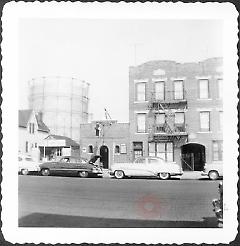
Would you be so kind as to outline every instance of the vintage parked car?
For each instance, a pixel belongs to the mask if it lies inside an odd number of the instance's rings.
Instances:
[[[24,155],[20,154],[18,156],[18,173],[24,175],[26,175],[30,173],[31,172],[38,172],[40,170],[39,163],[35,162],[32,158],[32,157],[28,155]]]
[[[75,175],[77,175],[80,177],[87,177],[91,175],[93,176],[97,176],[102,174],[102,170],[98,167],[91,163],[92,164],[89,163],[87,159],[80,157],[69,156],[65,156],[56,161],[46,162],[42,164],[40,164],[40,171],[41,175],[46,176],[53,174]]]
[[[158,177],[161,179],[165,180],[171,178],[172,176],[176,176],[184,174],[183,173],[182,168],[174,162],[167,162],[161,158],[159,157],[139,157],[132,163],[117,163],[112,165],[110,171],[110,175],[113,175],[118,179],[124,178],[126,176],[133,176],[154,177]]]
[[[203,171],[201,173],[202,176],[208,176],[210,180],[215,180],[221,177],[223,177],[223,163],[220,161],[216,162],[210,163],[209,164],[205,164]]]

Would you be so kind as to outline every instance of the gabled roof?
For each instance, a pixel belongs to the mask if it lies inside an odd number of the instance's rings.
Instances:
[[[66,146],[68,147],[72,146],[70,147],[79,147],[79,144],[70,138],[65,136],[58,135],[54,135],[52,134],[45,138],[46,139],[62,140],[65,140]]]
[[[18,113],[18,126],[21,127],[27,128],[27,125],[29,120],[31,116],[34,111],[32,109],[28,109],[26,110],[19,110]],[[51,131],[49,129],[41,119],[38,115],[35,114],[38,126],[38,130],[41,131],[47,132]]]

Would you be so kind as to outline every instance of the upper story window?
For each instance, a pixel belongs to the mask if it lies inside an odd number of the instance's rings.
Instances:
[[[175,124],[184,124],[185,121],[184,112],[176,112],[175,115]]]
[[[199,82],[199,98],[202,99],[208,99],[209,97],[209,80],[207,79],[200,79]]]
[[[175,100],[179,100],[184,99],[183,86],[183,81],[181,80],[177,80],[175,81],[174,82],[174,98]]]
[[[223,91],[223,79],[218,79],[218,98],[222,99]]]
[[[137,132],[140,133],[145,133],[146,131],[146,114],[144,113],[138,113],[137,116]]]
[[[144,82],[138,82],[140,83],[136,83],[136,93],[135,95],[136,101],[145,101],[146,99],[146,83]]]
[[[210,131],[210,112],[208,111],[204,111],[200,112],[200,131],[207,132],[205,131]]]
[[[163,125],[165,122],[165,114],[163,113],[159,113],[161,114],[156,114],[155,117],[155,124],[159,125]]]
[[[34,134],[35,130],[34,127],[35,129],[35,124],[33,123],[29,123],[29,132],[30,134]]]
[[[158,81],[160,82],[155,82],[155,99],[158,100],[164,100],[165,98],[165,85],[164,81]]]

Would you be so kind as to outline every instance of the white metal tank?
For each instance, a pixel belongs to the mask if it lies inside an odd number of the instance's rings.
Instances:
[[[88,109],[89,97],[88,99],[89,84],[84,81],[77,78],[65,77],[53,76],[44,77],[34,78],[29,82],[29,107],[37,111],[41,111],[43,114],[43,122],[47,125],[51,132],[51,134],[61,135],[69,137],[79,142],[80,130],[80,123],[88,123]]]

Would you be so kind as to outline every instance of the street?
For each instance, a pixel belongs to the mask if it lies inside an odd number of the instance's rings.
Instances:
[[[218,197],[217,189],[219,181],[199,180],[166,180],[166,181],[155,179],[128,179],[118,180],[111,178],[87,178],[47,176],[19,176],[19,226],[26,227],[135,227],[217,227],[216,219],[212,209],[212,199]]]

